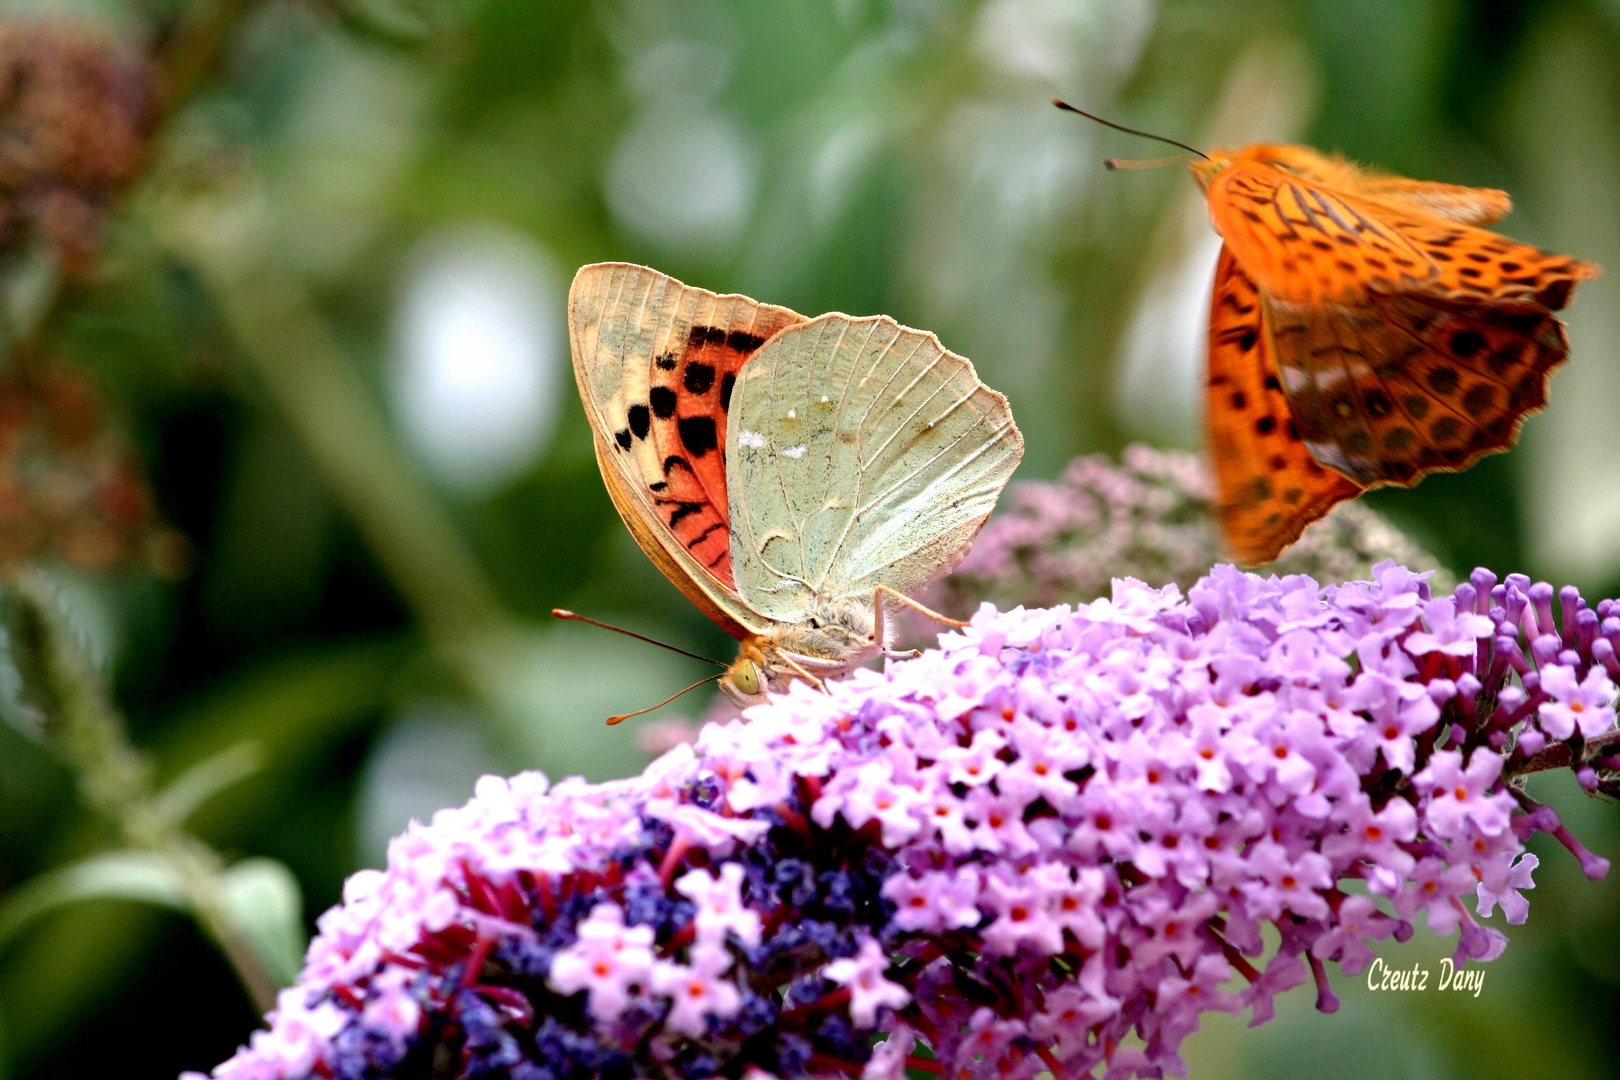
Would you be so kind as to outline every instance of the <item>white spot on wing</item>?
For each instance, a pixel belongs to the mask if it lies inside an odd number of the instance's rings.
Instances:
[[[807,451],[807,445],[801,443],[800,445],[784,448],[780,452],[780,456],[795,460],[803,457]]]
[[[767,447],[768,441],[762,434],[744,429],[739,432],[738,443],[740,447],[752,449],[762,449]]]
[[[787,414],[787,419],[791,420],[796,419],[796,410],[790,409]]]

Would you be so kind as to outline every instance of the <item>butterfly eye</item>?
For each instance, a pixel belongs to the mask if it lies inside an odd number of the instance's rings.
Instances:
[[[761,692],[761,679],[759,671],[753,661],[745,658],[739,660],[729,671],[730,679],[733,685],[741,694],[751,697]]]

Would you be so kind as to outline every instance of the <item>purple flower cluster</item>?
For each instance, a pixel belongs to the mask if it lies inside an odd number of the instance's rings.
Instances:
[[[1208,464],[1192,453],[1132,444],[1117,463],[1101,453],[1075,458],[1056,481],[1016,481],[960,566],[919,598],[934,609],[966,618],[986,599],[1002,607],[1085,602],[1109,594],[1113,578],[1130,576],[1157,587],[1173,583],[1186,590],[1225,557]],[[1368,577],[1374,564],[1390,558],[1409,567],[1427,569],[1438,565],[1434,558],[1358,499],[1340,504],[1329,516],[1314,524],[1268,570],[1280,574],[1306,574],[1324,582]],[[901,616],[907,641],[931,642],[938,626],[920,617]]]
[[[1381,939],[1405,940],[1418,918],[1457,940],[1456,963],[1495,958],[1506,938],[1481,918],[1523,922],[1535,859],[1522,844],[1536,830],[1555,834],[1594,879],[1608,869],[1512,781],[1530,770],[1570,766],[1584,789],[1616,790],[1615,678],[1620,678],[1620,603],[1589,607],[1569,588],[1554,619],[1552,587],[1478,571],[1451,596],[1432,597],[1422,576],[1385,562],[1370,580],[1323,588],[1307,577],[1263,578],[1220,566],[1187,594],[1126,580],[1088,607],[981,613],[925,655],[815,691],[803,684],[667,753],[636,778],[609,783],[485,778],[471,802],[395,839],[386,870],[357,873],[321,924],[302,978],[248,1047],[213,1072],[219,1080],[459,1076],[538,1080],[808,1076],[900,1080],[909,1068],[949,1078],[1121,1077],[1183,1073],[1178,1047],[1208,1009],[1271,1017],[1275,995],[1314,978],[1319,1009],[1336,1008],[1323,965],[1361,971]]]

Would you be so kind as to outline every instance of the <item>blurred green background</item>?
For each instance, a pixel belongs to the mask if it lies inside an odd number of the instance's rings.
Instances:
[[[636,770],[649,756],[634,730],[603,728],[604,715],[649,704],[703,671],[679,658],[545,616],[562,604],[725,658],[731,648],[634,547],[604,494],[569,370],[563,302],[575,267],[608,258],[644,262],[696,284],[816,312],[885,313],[938,334],[1011,399],[1029,445],[1021,476],[1053,477],[1072,456],[1141,440],[1196,448],[1200,334],[1217,241],[1185,172],[1105,173],[1102,157],[1156,157],[1161,149],[1055,112],[1051,95],[1200,146],[1298,140],[1409,176],[1508,188],[1518,204],[1504,231],[1620,270],[1620,0],[986,0],[44,0],[0,4],[5,22],[41,21],[155,63],[179,90],[157,106],[126,178],[105,186],[103,241],[85,269],[41,272],[37,251],[1,238],[7,368],[79,371],[106,400],[105,424],[150,479],[158,519],[183,538],[183,556],[109,572],[46,543],[14,557],[41,572],[86,653],[108,679],[157,790],[193,792],[190,832],[229,861],[274,858],[259,885],[306,930],[408,819],[466,799],[477,775],[531,767],[604,779]],[[1474,997],[1375,994],[1342,979],[1343,1011],[1322,1017],[1301,990],[1257,1033],[1220,1018],[1187,1044],[1193,1077],[1620,1077],[1620,885],[1586,883],[1563,851],[1542,849],[1532,915]],[[198,922],[148,902],[129,870],[0,933],[0,1077],[167,1076],[221,1061],[256,1025],[253,1002]],[[1514,453],[1371,500],[1459,572],[1480,564],[1620,594],[1620,272],[1585,285],[1569,316],[1573,356]],[[0,727],[0,894],[148,835],[91,808],[83,777],[18,720]],[[1538,785],[1595,851],[1617,856],[1620,815],[1550,776]],[[1391,965],[1433,964],[1444,947],[1424,934],[1383,951]],[[27,42],[0,47],[12,98],[23,90]],[[29,138],[0,104],[0,149]]]

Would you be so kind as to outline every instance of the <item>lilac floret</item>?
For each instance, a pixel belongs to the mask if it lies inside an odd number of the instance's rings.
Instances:
[[[387,869],[354,875],[339,906],[323,915],[299,985],[284,992],[267,1028],[213,1074],[220,1080],[453,1076],[538,1080],[829,1077],[900,1080],[911,1070],[962,1080],[1182,1075],[1181,1043],[1211,1010],[1271,1019],[1275,995],[1312,981],[1322,1011],[1337,1009],[1325,965],[1363,971],[1380,941],[1409,939],[1415,919],[1456,940],[1457,963],[1494,959],[1507,939],[1482,918],[1524,922],[1537,861],[1523,846],[1531,832],[1550,832],[1596,877],[1608,867],[1512,782],[1527,771],[1568,766],[1587,790],[1618,790],[1610,603],[1589,612],[1580,597],[1551,587],[1478,571],[1451,596],[1433,597],[1424,576],[1386,561],[1369,580],[1322,588],[1305,576],[1263,578],[1220,566],[1184,595],[1126,579],[1084,608],[982,610],[924,655],[815,690],[803,684],[665,754],[635,778],[602,784],[485,777],[470,803],[413,826],[391,844]]]

